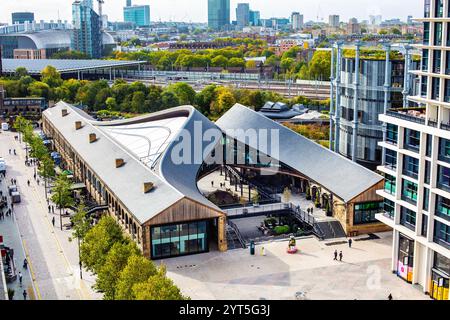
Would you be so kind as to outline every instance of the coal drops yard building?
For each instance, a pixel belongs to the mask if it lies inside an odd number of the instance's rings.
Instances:
[[[182,106],[130,119],[106,122],[96,121],[77,107],[61,102],[43,112],[43,131],[53,142],[54,149],[61,154],[64,167],[72,171],[76,182],[84,184],[91,199],[107,208],[104,212],[114,217],[141,249],[147,258],[156,259],[206,252],[212,250],[227,251],[227,212],[207,199],[197,186],[199,179],[224,165],[207,162],[214,157],[224,159],[226,154],[244,152],[245,163],[227,164],[243,174],[253,171],[261,174],[276,170],[276,175],[286,177],[292,187],[304,192],[306,187],[311,190],[316,201],[321,203],[340,224],[345,235],[361,234],[389,230],[387,226],[375,219],[375,215],[383,211],[383,200],[375,191],[384,187],[383,177],[303,137],[243,105],[236,105],[214,124],[192,106]],[[271,141],[267,150],[260,150],[258,146],[232,133],[234,129],[276,131],[280,140]],[[247,155],[250,149],[257,150],[258,157],[250,161]],[[272,160],[262,165],[259,160],[262,156]],[[244,145],[243,149],[234,148],[238,142]]]

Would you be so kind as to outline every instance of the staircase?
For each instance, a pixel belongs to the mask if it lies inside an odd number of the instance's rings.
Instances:
[[[341,223],[338,221],[326,221],[322,222],[316,222],[314,229],[320,237],[323,240],[339,238],[346,238],[346,236],[345,232],[342,227]]]
[[[228,223],[226,227],[226,233],[228,249],[231,250],[231,249],[246,248],[246,245],[236,225],[232,222],[228,220]]]

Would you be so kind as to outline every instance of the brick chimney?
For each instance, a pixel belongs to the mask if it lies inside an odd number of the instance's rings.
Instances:
[[[124,163],[124,159],[120,158],[116,158],[118,159],[115,159],[115,164],[116,168],[120,168],[120,167],[124,166],[125,162]]]
[[[145,194],[150,192],[152,189],[153,191],[154,185],[152,182],[145,182],[143,186],[144,187],[143,190]]]
[[[95,133],[90,133],[89,136],[89,143],[93,143],[98,140],[97,139],[97,138]]]

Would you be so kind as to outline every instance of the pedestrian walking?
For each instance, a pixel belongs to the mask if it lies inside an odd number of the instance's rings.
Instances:
[[[19,274],[17,275],[19,275],[19,279],[20,287],[22,287],[22,274],[19,270]]]
[[[9,153],[11,156],[11,149],[9,149]]]
[[[17,180],[16,179],[12,180],[14,181],[14,185],[17,185]]]
[[[348,240],[348,243],[350,249],[352,246],[352,242],[353,242],[351,238]]]
[[[23,268],[26,269],[27,269],[28,263],[26,257],[23,262]]]
[[[338,253],[336,249],[334,252],[334,260],[337,260]]]
[[[214,187],[214,181],[211,181],[211,186]]]
[[[24,301],[25,300],[27,299],[27,293],[25,289],[23,292]]]
[[[34,180],[36,180],[36,173],[34,173],[33,178],[34,176]]]
[[[52,218],[52,224],[54,228],[55,225],[55,217]]]
[[[40,182],[38,178],[37,180],[37,184],[40,185]]]
[[[30,180],[27,180],[27,184],[29,188],[30,186]]]
[[[54,215],[55,211],[55,207],[52,205],[51,209],[52,207],[52,212]]]
[[[17,155],[16,152],[15,148],[14,151],[14,155]]]
[[[388,297],[388,300],[393,300],[393,297],[391,293],[390,293]]]
[[[342,251],[340,251],[339,256],[339,261],[342,261],[343,255]]]
[[[51,211],[51,207],[52,206],[48,205],[48,210],[49,214]]]

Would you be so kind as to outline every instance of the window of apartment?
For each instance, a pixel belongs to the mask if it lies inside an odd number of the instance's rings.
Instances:
[[[404,179],[402,185],[402,199],[410,203],[415,204],[417,203],[417,198],[418,188],[417,184]]]
[[[410,129],[405,129],[404,149],[410,150],[413,151],[418,152],[420,147],[420,132]]]
[[[450,140],[440,138],[439,147],[439,160],[449,163],[450,163]]]
[[[439,18],[443,17],[444,9],[444,5],[443,0],[436,0],[435,3],[435,17]]]
[[[383,201],[379,201],[375,202],[371,202],[355,204],[354,217],[353,225],[361,224],[364,224],[378,222],[378,221],[375,217],[375,215],[382,212],[383,210]]]
[[[430,22],[425,22],[424,25],[423,43],[425,45],[429,45],[430,35]],[[428,50],[423,50],[425,55],[425,51],[427,51],[427,59],[428,57]],[[427,68],[427,66],[425,70],[429,69]],[[423,68],[422,70],[424,70]]]
[[[435,242],[446,247],[446,248],[450,248],[450,226],[447,225],[438,221],[435,221],[434,236],[434,242]]]
[[[446,79],[445,82],[444,99],[445,102],[450,102],[450,80],[448,79]]]
[[[394,202],[387,199],[385,199],[384,202],[384,209],[385,215],[389,216],[392,220],[394,218],[395,210],[395,204]]]
[[[390,194],[395,194],[396,190],[396,181],[395,177],[394,177],[390,175],[386,175],[385,178],[385,191]]]
[[[428,225],[428,216],[424,214],[422,216],[422,227],[421,234],[423,237],[427,237],[428,231],[427,233]]]
[[[431,135],[427,134],[426,149],[426,155],[427,157],[431,157],[432,151],[432,144],[433,140]]]
[[[441,99],[440,98],[440,79],[438,78],[433,77],[432,80],[432,99],[437,100]]]
[[[419,160],[415,158],[406,155],[404,156],[403,167],[403,174],[415,179],[419,178],[418,177],[419,169]]]
[[[438,74],[441,72],[441,68],[442,52],[440,51],[435,50],[434,52],[433,59],[433,72]]]
[[[421,79],[421,96],[423,97],[427,97],[428,93],[428,77],[426,76],[422,76]]]
[[[386,149],[385,162],[385,166],[390,169],[395,170],[397,166],[397,152],[389,149]]]
[[[450,199],[445,198],[438,195],[436,199],[436,207],[435,214],[438,216],[450,221]]]
[[[425,0],[424,13],[424,17],[426,18],[430,17],[431,9],[431,0]]]
[[[443,25],[442,22],[437,22],[435,23],[434,36],[434,46],[441,46],[442,44],[442,29]],[[436,54],[436,51],[435,52]]]
[[[450,46],[450,33],[448,32],[447,33],[446,45],[449,46]],[[450,23],[447,23],[447,30],[450,30],[449,27],[450,29]],[[449,5],[449,9],[450,11],[450,7]]]
[[[445,167],[441,166],[438,166],[438,186],[439,188],[450,192],[450,168]]]
[[[431,163],[429,161],[425,161],[425,177],[424,182],[429,185],[430,184],[431,174]]]
[[[423,206],[423,210],[428,211],[429,209],[430,192],[431,191],[427,188],[424,188],[424,197]]]
[[[429,51],[428,49],[423,49],[422,62],[422,70],[423,72],[427,72],[428,71]]]
[[[400,221],[401,225],[402,225],[412,230],[415,230],[416,220],[416,214],[415,212],[403,207],[401,207],[401,214]]]
[[[387,127],[387,142],[392,144],[397,145],[398,137],[398,127],[397,125],[389,124],[388,122]]]

